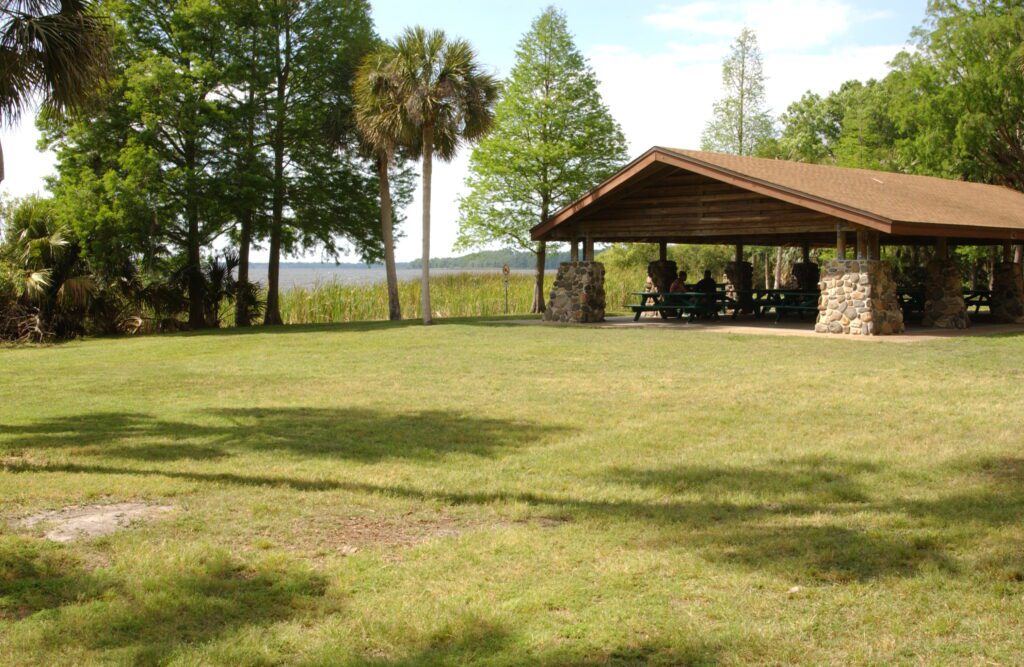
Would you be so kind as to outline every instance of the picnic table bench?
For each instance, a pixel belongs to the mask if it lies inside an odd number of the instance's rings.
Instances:
[[[975,314],[977,314],[982,306],[988,307],[991,311],[991,290],[985,289],[966,289],[964,293],[965,309],[975,307]]]
[[[688,316],[691,320],[696,317],[704,317],[717,318],[720,312],[729,307],[735,307],[735,301],[720,290],[714,293],[698,291],[688,291],[684,292],[635,292],[631,294],[640,297],[640,303],[629,306],[634,313],[634,321],[639,321],[643,312],[658,312],[663,319]]]

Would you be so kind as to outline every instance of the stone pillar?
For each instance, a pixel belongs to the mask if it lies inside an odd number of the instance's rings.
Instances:
[[[925,326],[960,329],[968,328],[970,324],[963,296],[963,283],[960,268],[953,259],[943,257],[940,248],[939,254],[928,263],[926,269],[927,276],[925,286],[925,302],[922,321]]]
[[[887,335],[904,333],[903,315],[897,297],[897,289],[891,265],[887,262],[876,260],[837,260],[825,262],[823,275],[818,285],[820,291],[818,319],[814,331],[821,333],[864,335]]]
[[[583,262],[564,262],[560,265],[550,293],[550,300],[543,317],[544,321],[583,323],[603,321],[605,313],[604,266],[601,262],[587,261]]]
[[[993,275],[993,285],[991,299],[991,311],[993,321],[1001,323],[1024,323],[1024,274],[1022,274],[1022,265],[1011,261],[995,264]]]
[[[751,292],[753,288],[753,264],[745,261],[734,261],[726,264],[725,271],[728,283],[726,289],[726,294],[737,301],[741,312],[746,313],[753,312],[753,296]]]
[[[671,260],[661,260],[648,263],[648,274],[659,292],[666,292],[670,291],[671,284],[675,280],[678,271],[676,262]]]
[[[794,264],[792,268],[792,273],[797,284],[797,288],[801,291],[813,291],[818,289],[818,285],[820,281],[820,269],[817,263],[805,262]]]

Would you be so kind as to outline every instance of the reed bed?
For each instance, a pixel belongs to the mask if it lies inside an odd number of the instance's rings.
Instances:
[[[344,284],[333,280],[308,287],[296,287],[281,293],[281,313],[286,324],[311,324],[388,319],[388,305],[386,284]],[[463,273],[438,276],[431,279],[431,301],[435,317],[459,317],[498,316],[506,313],[504,281],[500,274]],[[534,280],[531,274],[512,274],[509,279],[508,314],[529,314],[531,310]],[[642,288],[642,281],[624,280],[625,276],[610,273],[606,279],[606,299],[609,311],[621,311],[630,298],[628,293]],[[419,280],[399,282],[400,301],[403,319],[421,318]],[[548,274],[544,288],[549,291],[555,276]]]

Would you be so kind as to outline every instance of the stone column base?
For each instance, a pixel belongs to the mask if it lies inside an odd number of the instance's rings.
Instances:
[[[677,275],[678,270],[676,262],[671,260],[659,261],[661,260],[648,263],[648,274],[659,292],[668,292]]]
[[[925,284],[925,301],[922,321],[925,326],[960,329],[968,328],[970,324],[963,296],[963,285],[962,274],[959,267],[954,260],[935,257],[926,266],[927,278]]]
[[[543,317],[544,321],[585,323],[604,321],[605,312],[604,267],[602,263],[594,261],[587,262],[561,262],[550,293],[550,299]]]
[[[819,313],[815,331],[819,333],[862,335],[887,335],[904,333],[903,315],[897,297],[897,290],[891,265],[887,262],[876,260],[831,260],[825,263],[821,280],[818,285],[821,295],[819,299]]]
[[[1005,262],[996,264],[994,268],[992,293],[990,306],[993,321],[1001,323],[1024,323],[1024,276],[1021,264]]]

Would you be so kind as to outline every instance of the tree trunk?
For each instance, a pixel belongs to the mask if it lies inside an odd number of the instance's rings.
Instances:
[[[1017,244],[1014,247],[1013,262],[1018,264],[1022,263],[1022,259],[1024,259],[1024,246]],[[2,154],[0,154],[0,160],[2,160]],[[0,173],[0,177],[2,177],[2,173]]]
[[[780,245],[777,249],[774,271],[774,289],[781,289],[782,285],[783,250],[783,249]]]
[[[251,307],[247,285],[249,281],[249,258],[251,243],[253,211],[250,207],[243,216],[240,231],[238,262],[239,260],[237,281],[239,288],[236,294],[235,309],[235,326],[240,327],[246,327],[251,325]]]
[[[765,250],[763,254],[764,262],[764,286],[767,290],[771,284],[771,264],[769,251]]]
[[[4,166],[4,158],[3,154],[2,145],[0,145],[0,183],[2,183],[4,179],[5,175]]]
[[[280,312],[279,291],[280,251],[286,190],[284,167],[285,139],[285,128],[287,108],[287,87],[290,70],[291,42],[291,33],[286,16],[284,50],[283,54],[278,50],[278,70],[276,79],[275,120],[273,139],[274,162],[272,215],[269,250],[267,298],[264,320],[264,325],[278,325],[283,323]]]
[[[546,301],[544,292],[544,288],[546,257],[546,242],[542,240],[538,242],[536,253],[536,264],[535,281],[534,298],[531,313],[544,313],[546,306]]]
[[[200,329],[206,327],[205,300],[205,282],[202,275],[201,264],[201,250],[199,222],[199,207],[195,192],[196,152],[195,141],[190,138],[185,141],[184,154],[186,167],[188,174],[186,186],[187,190],[186,199],[187,234],[186,241],[187,271],[187,286],[189,306],[188,324],[190,329]]]
[[[280,252],[283,220],[284,194],[283,171],[283,151],[275,147],[275,166],[273,202],[273,210],[270,234],[267,287],[267,300],[265,310],[264,325],[278,325],[283,323],[280,313],[279,292]]]
[[[389,310],[389,320],[396,321],[401,319],[401,307],[398,289],[397,273],[395,264],[394,251],[392,208],[388,170],[391,162],[391,155],[378,157],[379,182],[380,188],[382,236],[384,247],[384,260],[386,272]]]
[[[423,229],[422,248],[421,306],[423,323],[427,325],[432,324],[432,317],[429,288],[430,227],[431,189],[432,167],[433,137],[433,127],[428,124],[423,129],[423,163],[422,186],[423,192],[422,225]]]

